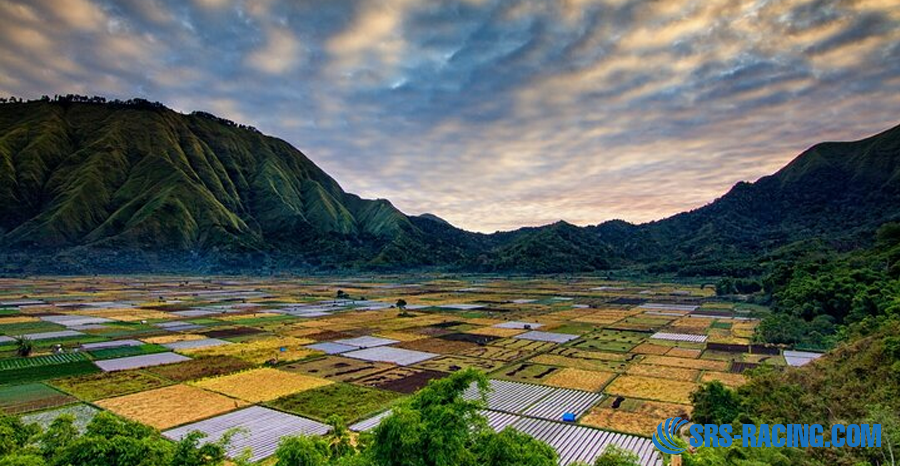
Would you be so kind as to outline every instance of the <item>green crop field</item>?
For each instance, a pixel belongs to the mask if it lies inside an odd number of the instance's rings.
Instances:
[[[152,344],[146,344],[148,345],[134,346],[125,346],[113,348],[107,348],[90,351],[89,354],[95,359],[100,360],[134,356],[164,352],[169,350],[163,346]]]
[[[12,358],[0,360],[0,371],[16,369],[21,369],[33,367],[53,365],[79,361],[86,361],[90,358],[84,353],[61,353],[52,355],[23,358]]]
[[[371,388],[341,383],[334,384],[302,392],[277,399],[267,404],[276,408],[319,420],[325,421],[332,415],[336,415],[342,418],[345,422],[350,423],[363,418],[367,415],[380,410],[402,396],[398,393]]]
[[[28,367],[24,368],[7,370],[0,372],[0,385],[11,385],[29,382],[39,381],[98,372],[101,370],[90,361],[85,360],[59,364]]]

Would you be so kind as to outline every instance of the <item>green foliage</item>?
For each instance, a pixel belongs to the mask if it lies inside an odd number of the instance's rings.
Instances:
[[[275,454],[277,459],[276,466],[328,466],[330,454],[328,444],[324,439],[317,437],[295,436],[283,438],[280,442]]]
[[[628,450],[625,450],[614,445],[610,445],[605,448],[603,452],[595,461],[593,466],[640,466],[639,457],[634,453]]]
[[[555,466],[558,460],[556,452],[550,446],[512,428],[507,428],[499,433],[489,432],[485,433],[475,441],[474,453],[479,460],[479,464],[498,466]]]
[[[25,336],[16,336],[15,339],[16,350],[16,354],[21,357],[26,357],[30,356],[34,348],[32,340]]]
[[[702,386],[691,395],[691,401],[694,408],[692,415],[693,422],[704,424],[724,424],[731,423],[741,411],[741,401],[738,396],[719,381],[712,381]]]

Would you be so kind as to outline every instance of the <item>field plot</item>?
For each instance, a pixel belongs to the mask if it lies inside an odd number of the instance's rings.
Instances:
[[[267,401],[294,393],[327,385],[332,383],[330,381],[305,375],[268,368],[260,368],[223,376],[192,382],[194,386],[224,394],[236,398],[252,402]]]
[[[729,361],[722,361],[698,359],[681,358],[665,356],[647,356],[643,362],[648,364],[704,370],[708,370],[724,372],[728,370],[729,365]]]
[[[41,383],[26,384],[4,387],[0,387],[0,413],[13,414],[17,414],[64,405],[75,402],[76,399]]]
[[[722,382],[723,384],[732,388],[736,388],[746,383],[746,378],[742,375],[738,373],[731,373],[707,371],[700,376],[700,383],[706,383],[715,380]]]
[[[430,380],[443,378],[446,374],[440,372],[403,367],[393,369],[373,374],[353,381],[354,384],[387,390],[395,391],[400,393],[411,394],[425,386]]]
[[[621,396],[686,404],[690,404],[690,394],[699,386],[695,383],[640,376],[623,375],[616,378],[605,390],[608,393]]]
[[[546,351],[556,347],[557,343],[545,341],[527,340],[515,337],[498,340],[491,343],[491,346],[502,347],[504,348],[532,352]]]
[[[604,330],[598,333],[585,336],[579,341],[571,345],[575,348],[594,351],[628,352],[645,340],[648,335],[643,333],[623,331],[608,330]]]
[[[465,356],[502,361],[507,362],[523,359],[534,353],[530,351],[503,348],[494,346],[485,346],[483,347],[475,347],[458,354]]]
[[[102,348],[88,351],[92,358],[99,360],[120,358],[158,353],[168,351],[168,349],[160,345],[146,344],[148,345],[128,346],[122,346],[107,348]]]
[[[77,396],[80,400],[92,401],[163,387],[171,383],[152,375],[134,371],[121,371],[117,372],[104,372],[93,374],[54,380],[49,383],[65,392]]]
[[[396,345],[397,347],[416,351],[421,351],[429,353],[444,354],[459,354],[480,346],[478,344],[455,340],[447,340],[443,336],[436,338],[426,338],[418,340],[405,342]],[[463,334],[451,334],[445,336],[458,335]]]
[[[541,354],[528,360],[534,363],[586,370],[613,372],[623,371],[627,366],[626,362],[622,361],[609,361],[605,360],[571,357],[552,354]]]
[[[556,387],[573,389],[594,392],[598,392],[611,380],[617,375],[615,373],[609,372],[594,371],[571,368],[565,368],[554,373],[550,376],[544,379],[541,383]]]
[[[336,356],[330,356],[305,362],[292,363],[279,368],[291,372],[296,372],[330,380],[343,382],[365,377],[372,374],[384,371],[395,366],[388,364],[361,360]]]
[[[233,356],[257,364],[261,364],[273,359],[280,361],[295,361],[315,353],[304,346],[313,342],[315,340],[290,337],[268,337],[235,344],[196,349],[182,350],[183,353],[196,357],[203,356]]]
[[[59,364],[45,365],[26,367],[18,369],[11,369],[0,371],[0,386],[5,385],[12,385],[22,383],[46,380],[51,379],[99,372],[100,370],[93,362],[85,360]]]
[[[253,367],[250,363],[236,358],[225,356],[220,356],[216,357],[199,358],[173,364],[156,366],[145,368],[144,371],[175,382],[181,382],[222,375],[233,373]]]
[[[28,368],[61,364],[80,361],[86,361],[89,359],[86,354],[80,353],[62,353],[53,355],[22,358],[18,358],[4,359],[0,360],[0,374],[4,371],[8,370]]]
[[[261,407],[255,406],[163,432],[165,436],[174,440],[179,440],[192,431],[199,431],[207,435],[202,442],[217,442],[228,432],[237,430],[227,451],[229,456],[236,457],[249,448],[251,450],[250,461],[258,461],[272,455],[275,451],[281,438],[286,436],[307,435],[324,435],[330,431],[330,427],[321,423],[300,417]]]
[[[673,417],[689,418],[691,411],[690,406],[650,401],[611,397],[602,401],[599,405],[588,412],[581,420],[583,424],[610,429],[617,431],[649,436],[655,432],[658,424],[668,418]]]
[[[490,372],[502,366],[504,362],[461,356],[441,356],[436,358],[417,363],[416,367],[444,372],[454,372],[471,367],[486,372]]]
[[[402,396],[397,392],[341,383],[336,383],[276,399],[267,404],[278,409],[325,422],[332,415],[336,415],[349,424],[387,407]]]
[[[626,373],[630,375],[653,377],[674,380],[693,382],[697,380],[700,374],[700,370],[680,367],[661,366],[640,363],[629,366]]]
[[[491,374],[492,377],[508,380],[532,383],[543,383],[544,380],[557,372],[563,371],[558,367],[527,363],[518,363],[498,371]]]
[[[176,385],[98,401],[97,405],[114,413],[122,416],[160,429],[164,429],[205,418],[233,410],[245,405],[245,402],[186,385]]]

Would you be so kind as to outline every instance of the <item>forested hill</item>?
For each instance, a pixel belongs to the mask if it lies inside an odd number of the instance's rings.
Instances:
[[[182,114],[144,100],[106,102],[103,98],[72,97],[0,104],[0,255],[4,273],[43,272],[67,273],[192,271],[201,272],[253,272],[278,270],[404,268],[427,267],[477,271],[582,272],[637,265],[653,270],[715,275],[748,266],[757,257],[795,242],[818,238],[852,247],[861,245],[881,223],[898,217],[900,202],[900,127],[860,142],[818,144],[776,174],[753,183],[739,183],[727,195],[700,209],[641,226],[618,221],[584,228],[564,223],[487,235],[463,231],[433,215],[406,216],[386,200],[365,200],[344,191],[339,184],[292,145],[249,128],[205,113]]]

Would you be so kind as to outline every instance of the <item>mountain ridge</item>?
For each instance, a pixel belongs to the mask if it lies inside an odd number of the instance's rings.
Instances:
[[[856,243],[884,222],[897,219],[900,202],[900,125],[861,141],[817,143],[774,174],[750,183],[742,182],[708,205],[643,225],[614,220],[582,228],[563,222],[490,234],[467,232],[432,214],[406,215],[385,199],[367,200],[346,191],[330,176],[289,143],[206,113],[182,114],[148,101],[106,102],[99,98],[67,97],[0,105],[0,248],[7,272],[44,270],[39,261],[61,259],[58,269],[86,272],[107,270],[159,271],[172,270],[334,269],[436,267],[478,271],[519,271],[533,273],[589,272],[638,265],[662,271],[693,270],[696,275],[717,274],[717,264],[757,257],[796,241],[817,237]],[[22,260],[29,253],[42,259]]]

